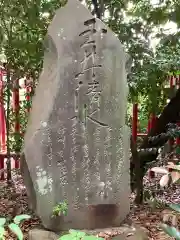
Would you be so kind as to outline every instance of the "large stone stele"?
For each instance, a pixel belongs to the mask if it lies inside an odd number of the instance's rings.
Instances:
[[[45,52],[43,69],[32,105],[32,109],[25,138],[24,147],[21,162],[21,169],[31,206],[40,217],[44,226],[49,229],[56,231],[70,228],[85,229],[101,228],[119,225],[129,212],[130,205],[129,200],[130,191],[129,180],[129,132],[125,122],[128,89],[126,78],[126,55],[121,44],[113,32],[99,20],[94,18],[88,10],[77,0],[71,0],[64,7],[57,11],[55,16],[48,29],[48,33],[45,40]],[[52,209],[58,202],[68,202],[68,215],[52,218]]]

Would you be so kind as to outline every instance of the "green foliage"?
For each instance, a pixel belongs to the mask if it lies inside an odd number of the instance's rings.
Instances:
[[[169,206],[171,209],[177,211],[175,212],[180,212],[180,204],[170,204]]]
[[[12,87],[14,79],[20,78],[26,76],[33,79],[33,86],[35,86],[42,66],[42,58],[44,53],[43,46],[43,40],[47,30],[47,27],[57,8],[64,6],[68,0],[55,1],[57,0],[46,1],[36,0],[29,1],[3,0],[0,3],[0,10],[2,14],[0,16],[0,55],[4,56],[7,63],[7,70],[11,68],[11,79],[8,80],[4,90],[4,102],[7,108],[6,120],[7,132],[7,152],[20,152],[23,142],[23,136],[25,132],[28,118],[27,109],[31,107],[33,92],[26,94],[30,95],[31,100],[29,102],[25,101],[20,104],[20,110],[18,118],[15,115],[11,107],[10,103],[12,96]],[[14,133],[14,125],[16,119],[20,122],[21,133]],[[8,170],[10,178],[10,164]]]
[[[23,240],[23,234],[19,226],[20,223],[25,220],[27,220],[31,217],[28,215],[20,215],[16,216],[13,220],[13,223],[11,223],[7,224],[7,227],[17,236],[18,240]],[[5,232],[6,218],[0,218],[0,240],[4,240],[5,238]]]
[[[10,225],[8,226],[11,231],[17,236],[19,240],[23,240],[23,234],[20,228],[17,224],[13,223],[10,223],[12,224],[8,224]]]
[[[166,233],[171,237],[173,237],[177,240],[180,240],[180,232],[174,227],[170,226],[166,224],[162,224],[160,225],[161,227],[164,231]]]
[[[180,155],[180,146],[177,146],[176,149],[176,154],[179,155]]]
[[[84,232],[74,230],[70,230],[69,233],[69,234],[64,235],[58,239],[61,240],[103,240],[103,238],[101,238],[94,236],[90,235],[90,236],[88,235]]]
[[[163,209],[168,205],[163,201],[161,200],[156,198],[154,193],[148,189],[149,190],[144,190],[143,199],[144,202],[147,203],[151,210],[162,209]]]
[[[67,215],[68,207],[68,206],[67,202],[64,201],[59,203],[53,208],[53,217],[56,216],[61,216],[62,213],[65,217]]]
[[[139,95],[138,102],[139,100],[138,108],[139,112],[138,113],[138,117],[139,123],[140,123],[138,127],[140,129],[137,131],[142,132],[147,132],[148,120],[149,116],[148,113],[149,111],[148,106],[148,102],[149,100],[147,96]]]
[[[5,222],[6,224],[6,219],[4,218],[0,218],[0,226],[4,226]]]

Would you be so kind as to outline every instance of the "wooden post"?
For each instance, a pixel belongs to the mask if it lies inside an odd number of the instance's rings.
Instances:
[[[152,113],[150,116],[149,123],[148,121],[149,125],[149,129],[148,134],[151,130],[151,128],[152,130],[155,126],[157,118],[155,114]],[[153,171],[149,170],[149,174],[148,175],[150,179],[151,179],[155,177],[155,173]]]
[[[149,133],[151,129],[151,120],[149,115],[148,123],[147,132]]]
[[[151,129],[155,127],[156,122],[157,118],[155,114],[151,114]]]

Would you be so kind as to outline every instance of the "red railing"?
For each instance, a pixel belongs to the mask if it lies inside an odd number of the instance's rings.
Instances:
[[[3,171],[6,167],[5,163],[8,156],[7,157],[6,140],[6,114],[5,105],[3,101],[3,94],[5,83],[6,74],[5,70],[1,67],[0,68],[0,180],[4,180],[5,176]],[[19,86],[19,79],[18,79],[13,83],[12,100],[12,105],[15,118],[14,127],[14,133],[16,134],[20,134],[19,109],[20,111],[20,100],[21,102],[20,96],[19,89],[25,88],[26,96],[26,100],[28,103],[31,99],[30,98],[31,87],[27,86],[26,87],[24,83],[22,86]],[[21,155],[17,152],[13,153],[10,153],[11,163],[12,168],[14,168],[18,169],[19,167],[19,157]],[[30,109],[28,106],[27,112],[29,113]],[[27,105],[29,106],[30,104]]]
[[[133,105],[133,109],[132,126],[132,137],[134,142],[138,141],[137,140],[137,137],[142,137],[147,136],[147,135],[150,131],[154,127],[156,123],[157,117],[155,114],[151,114],[150,117],[149,121],[148,119],[147,133],[138,133],[138,104],[136,103],[134,104]],[[170,89],[178,89],[180,86],[180,75],[176,76],[170,76],[168,77],[169,85]],[[180,145],[180,140],[178,137],[176,140],[176,143]],[[175,141],[171,140],[171,144],[173,144],[173,142]],[[180,122],[178,125],[180,126]]]

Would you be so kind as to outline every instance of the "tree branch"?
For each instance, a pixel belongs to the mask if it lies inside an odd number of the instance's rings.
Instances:
[[[104,0],[99,0],[100,2],[100,11],[99,9],[100,13],[101,18],[100,18],[101,20],[104,15]]]
[[[101,19],[101,14],[98,2],[96,1],[98,0],[92,0],[92,3],[94,7],[94,13],[96,14],[97,18]]]

